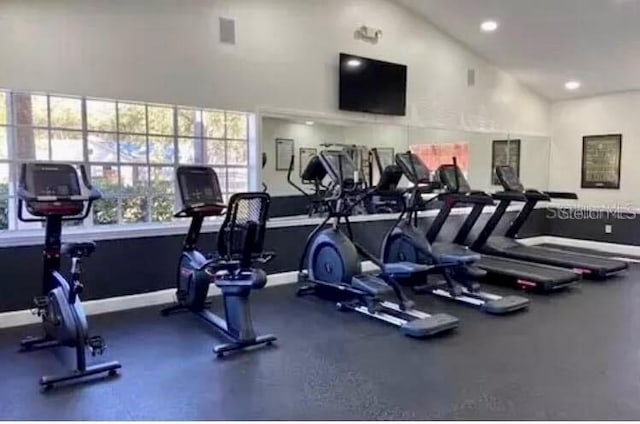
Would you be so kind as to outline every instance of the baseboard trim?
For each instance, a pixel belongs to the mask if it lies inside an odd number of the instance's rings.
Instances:
[[[175,299],[175,289],[165,289],[159,291],[87,301],[83,303],[86,315],[95,315],[164,304],[172,303]],[[31,310],[21,310],[1,313],[0,314],[0,329],[40,323],[40,319],[32,314]],[[294,283],[297,279],[297,271],[278,273],[269,275],[268,282],[268,287]],[[209,296],[216,296],[221,294],[220,290],[215,285],[211,285],[209,291]]]
[[[88,301],[83,303],[87,315],[95,315],[170,303],[175,300],[175,289],[165,289],[160,291]],[[553,244],[561,246],[576,247],[616,254],[640,257],[640,246],[634,246],[550,236],[538,236],[518,240],[527,245],[546,244]],[[0,313],[0,329],[39,323],[39,319],[28,310]],[[268,280],[268,287],[294,283],[297,281],[297,270],[269,275]],[[363,272],[370,272],[378,269],[372,262],[367,261],[362,264]],[[213,284],[208,292],[210,296],[220,295],[220,290]],[[637,259],[620,257],[619,259],[637,263]]]

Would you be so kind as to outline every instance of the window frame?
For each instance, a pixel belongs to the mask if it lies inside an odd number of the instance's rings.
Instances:
[[[157,220],[154,216],[154,200],[173,198],[173,211],[178,209],[175,182],[172,189],[165,190],[154,187],[153,170],[171,168],[174,174],[178,166],[191,164],[181,162],[179,142],[181,138],[178,124],[180,109],[195,110],[194,133],[189,139],[194,153],[194,164],[214,167],[225,171],[219,178],[225,182],[221,188],[226,199],[235,191],[229,191],[227,174],[230,167],[246,169],[247,180],[246,185],[247,189],[252,186],[249,156],[254,148],[255,130],[250,124],[255,118],[251,112],[231,111],[198,107],[82,96],[0,89],[5,96],[6,108],[6,122],[0,122],[0,128],[6,128],[7,158],[0,158],[0,164],[8,164],[9,172],[7,195],[0,195],[0,201],[8,201],[7,228],[0,228],[0,233],[18,233],[35,229],[41,230],[41,225],[21,223],[17,218],[18,201],[15,195],[20,164],[28,161],[51,162],[62,162],[85,166],[91,178],[94,166],[116,168],[115,191],[104,192],[104,199],[117,201],[116,223],[104,224],[94,222],[95,209],[79,227],[90,231],[137,227],[152,228],[161,225],[173,224],[183,227],[189,224],[183,220]],[[129,195],[123,181],[122,168],[131,166],[142,168],[147,175],[139,181],[145,184],[140,193],[146,199],[143,211],[144,222],[128,223],[123,219],[123,202],[139,196]],[[30,96],[44,96],[46,100],[46,127],[41,125],[18,125],[14,99],[19,95]],[[51,98],[66,98],[80,101],[81,128],[52,127]],[[36,159],[35,146],[32,160],[18,157],[18,129],[25,131],[44,131],[47,135],[47,159]],[[80,135],[82,146],[82,160],[53,160],[54,153],[53,136],[56,131],[75,132]],[[143,105],[145,133],[121,131],[120,122],[121,113],[120,104]],[[114,104],[115,126],[111,130],[97,129],[86,106],[92,101]],[[127,136],[144,138],[144,162],[127,161],[122,158],[122,144]],[[150,131],[150,108],[165,108],[172,112],[159,120],[170,119],[172,132],[159,133]],[[227,139],[227,114],[244,114],[246,126],[245,139]],[[89,139],[90,135],[103,136],[107,142],[115,142],[114,160],[105,160],[94,157],[91,148],[97,142]],[[211,138],[207,136],[203,117],[210,112],[223,114],[224,138]],[[202,163],[206,153],[207,140],[222,140],[224,144],[224,162],[215,164]],[[153,139],[160,141],[172,141],[172,161],[160,162],[151,159]],[[227,155],[229,141],[245,141],[246,163],[229,165]],[[173,178],[156,180],[172,182]],[[90,119],[93,124],[89,129]]]

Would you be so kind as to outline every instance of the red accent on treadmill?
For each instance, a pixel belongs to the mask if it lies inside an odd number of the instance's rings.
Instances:
[[[578,268],[573,268],[572,271],[581,274],[590,274],[591,272],[592,271],[588,269]]]
[[[517,284],[522,285],[528,287],[537,287],[537,284],[526,280],[518,279],[517,282]]]

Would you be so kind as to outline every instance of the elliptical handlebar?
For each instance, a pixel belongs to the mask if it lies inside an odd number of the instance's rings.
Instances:
[[[185,207],[180,210],[173,215],[176,218],[180,218],[191,217],[196,215],[205,216],[218,216],[223,215],[228,205],[215,203],[213,204],[207,204],[203,203],[201,204],[196,204]]]

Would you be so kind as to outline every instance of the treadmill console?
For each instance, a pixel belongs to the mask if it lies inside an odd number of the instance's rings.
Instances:
[[[525,191],[524,187],[521,183],[515,171],[511,166],[507,165],[503,165],[501,166],[496,166],[495,169],[496,175],[498,179],[503,187],[505,191],[516,192],[523,192]]]
[[[176,170],[179,191],[181,196],[182,203],[184,208],[191,208],[209,205],[219,205],[223,204],[223,199],[217,175],[213,169],[207,167],[191,166],[181,166]]]
[[[416,154],[409,152],[404,153],[399,153],[395,155],[396,163],[410,182],[414,184],[430,184],[430,171],[421,159]]]
[[[437,177],[447,192],[454,193],[469,193],[472,191],[468,181],[459,167],[453,164],[447,164],[445,165],[441,165],[436,172]]]

